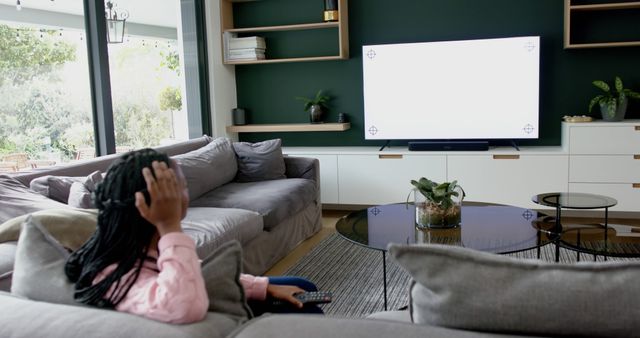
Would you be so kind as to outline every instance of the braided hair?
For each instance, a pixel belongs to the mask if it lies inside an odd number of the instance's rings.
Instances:
[[[74,298],[79,302],[100,307],[112,308],[116,306],[127,294],[139,275],[156,230],[155,226],[142,217],[135,205],[135,192],[144,191],[146,202],[151,203],[146,188],[146,182],[142,174],[142,169],[148,167],[154,175],[151,165],[153,161],[161,161],[170,165],[168,156],[151,149],[141,149],[124,155],[110,166],[102,183],[98,185],[93,195],[94,203],[98,210],[97,229],[87,242],[69,256],[65,266],[65,272],[70,281],[75,282],[75,291]],[[96,276],[107,267],[114,263],[118,266],[101,281],[95,284],[93,282]],[[133,269],[133,273],[123,280],[123,276]],[[113,292],[108,295],[108,291],[114,285]]]

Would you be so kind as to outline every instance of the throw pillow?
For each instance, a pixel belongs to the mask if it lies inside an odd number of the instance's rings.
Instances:
[[[69,209],[51,209],[38,211],[31,214],[19,216],[0,224],[0,243],[18,240],[21,234],[21,229],[22,225],[29,216],[33,215],[53,236],[57,240],[65,247],[74,250],[80,247],[95,231],[97,220],[97,210],[79,209]]]
[[[84,178],[80,177],[71,177],[47,175],[33,179],[30,183],[30,189],[59,202],[67,204],[71,186],[74,182],[82,182]]]
[[[89,175],[81,182],[74,182],[71,186],[68,199],[68,205],[72,207],[86,209],[94,208],[94,204],[92,198],[92,194],[96,189],[98,184],[102,182],[103,177],[100,171],[95,171]]]
[[[192,201],[206,193],[216,188],[233,180],[236,174],[237,168],[234,151],[230,140],[225,138],[217,138],[205,146],[196,150],[183,154],[172,157],[180,166],[186,178],[189,190],[189,196]]]
[[[479,331],[507,332],[536,335],[596,336],[609,337],[632,336],[640,332],[640,307],[636,306],[640,291],[640,262],[625,262],[560,264],[531,260],[522,260],[458,247],[439,245],[418,245],[406,246],[391,244],[388,251],[410,274],[414,280],[410,287],[410,309],[412,321],[416,323]]]
[[[22,232],[17,245],[11,289],[11,293],[33,300],[64,304],[77,304],[74,299],[74,285],[67,278],[64,272],[65,263],[69,253],[51,235],[33,216],[29,216],[24,223]]]
[[[222,313],[233,316],[239,319],[247,319],[253,317],[247,304],[243,288],[239,281],[242,264],[242,248],[238,241],[233,240],[223,244],[215,251],[205,258],[202,262],[202,272],[209,299],[209,311]]]
[[[13,218],[33,212],[45,209],[59,208],[68,208],[67,205],[53,200],[31,190],[20,182],[10,176],[4,175],[0,175],[0,224]]]
[[[240,142],[234,142],[233,145],[238,161],[238,172],[236,178],[238,182],[249,182],[278,179],[286,178],[285,173],[285,164],[282,152],[280,139],[274,139],[256,143]]]

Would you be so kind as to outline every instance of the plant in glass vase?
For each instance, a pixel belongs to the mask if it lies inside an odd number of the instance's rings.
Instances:
[[[461,186],[457,184],[457,181],[438,183],[423,177],[417,181],[411,179],[411,184],[416,188],[413,189],[416,214],[416,223],[419,228],[449,228],[458,226],[461,222],[461,203],[465,196],[465,193]],[[411,192],[407,198],[407,204],[408,202]]]

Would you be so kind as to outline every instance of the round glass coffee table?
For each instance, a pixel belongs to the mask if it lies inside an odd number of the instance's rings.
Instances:
[[[383,262],[384,308],[387,309],[386,256],[387,246],[391,243],[407,244],[426,243],[461,246],[482,251],[500,254],[504,254],[538,248],[538,257],[540,257],[540,247],[549,243],[551,239],[539,230],[535,225],[538,218],[544,215],[532,210],[512,206],[470,202],[464,202],[462,206],[462,222],[459,227],[448,229],[420,229],[415,226],[415,208],[413,204],[402,203],[376,206],[352,212],[338,220],[336,227],[337,232],[346,239],[362,246],[381,251]]]

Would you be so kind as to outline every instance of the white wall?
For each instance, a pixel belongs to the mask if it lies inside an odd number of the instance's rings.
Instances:
[[[226,136],[237,140],[237,134],[228,134],[224,128],[232,123],[231,113],[231,109],[237,106],[236,86],[235,77],[235,66],[223,64],[222,56],[220,12],[220,0],[205,0],[206,16],[207,41],[210,95],[212,126],[212,136],[217,137]]]

